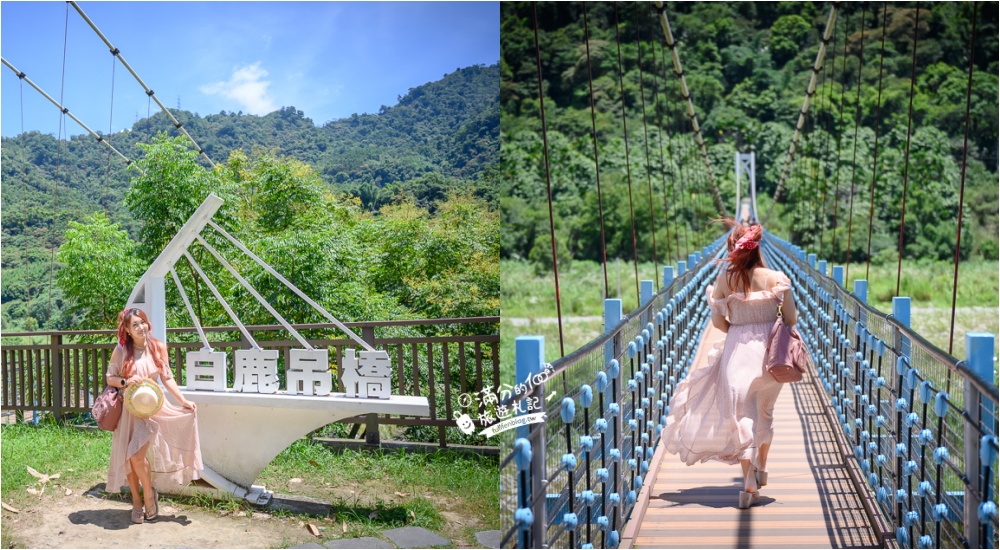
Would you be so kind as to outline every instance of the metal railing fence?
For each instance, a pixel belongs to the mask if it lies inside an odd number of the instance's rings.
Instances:
[[[547,547],[618,548],[624,526],[629,521],[665,423],[674,386],[686,376],[710,315],[704,291],[719,269],[715,262],[724,244],[725,235],[678,265],[675,279],[673,266],[664,267],[664,287],[654,296],[652,281],[643,281],[641,307],[623,317],[620,300],[605,300],[605,334],[565,357],[546,365],[543,358],[544,338],[535,335],[516,339],[517,389],[500,405],[515,410],[514,420],[533,413],[541,420],[501,433],[501,547],[538,548]]]
[[[799,326],[817,366],[818,380],[831,401],[832,416],[844,433],[847,460],[854,459],[861,473],[858,491],[870,491],[889,537],[894,537],[900,547],[937,548],[996,548],[997,391],[993,353],[995,335],[986,333],[967,333],[968,358],[960,361],[933,345],[909,328],[909,298],[894,298],[894,313],[886,314],[867,305],[867,281],[855,281],[853,294],[843,287],[843,267],[833,267],[832,277],[826,277],[826,263],[786,242],[768,233],[763,247],[768,262],[792,278],[792,291],[800,309]]]
[[[475,395],[496,389],[500,385],[499,334],[466,334],[459,327],[475,330],[490,327],[498,329],[499,317],[359,322],[346,324],[359,331],[363,340],[389,352],[393,364],[392,393],[399,395],[425,396],[431,405],[429,418],[394,415],[366,415],[343,419],[341,423],[366,424],[366,442],[378,444],[378,425],[423,426],[436,430],[438,443],[446,447],[450,431],[458,437],[455,416],[466,412],[475,420],[481,412],[473,399],[461,399],[463,394]],[[88,413],[105,385],[104,379],[114,347],[115,330],[92,330],[88,331],[63,331],[2,334],[4,340],[45,337],[49,342],[38,344],[4,344],[0,350],[0,408],[20,416],[26,411],[48,412],[59,418],[65,415]],[[328,349],[337,387],[344,392],[341,374],[342,349],[356,347],[354,340],[334,337],[334,324],[293,324],[317,348]],[[174,376],[180,385],[185,385],[186,352],[202,349],[193,328],[171,328],[166,331],[173,337],[168,344]],[[263,349],[279,350],[279,379],[283,381],[289,350],[302,346],[295,340],[279,339],[285,328],[279,325],[247,326]],[[210,343],[218,351],[230,352],[248,347],[248,343],[241,340],[236,327],[204,327],[205,332],[217,338]],[[454,326],[456,334],[441,336],[420,336],[419,327],[430,325],[446,330]],[[479,427],[487,426],[488,421],[474,420]],[[230,368],[228,383],[232,385],[232,372]]]

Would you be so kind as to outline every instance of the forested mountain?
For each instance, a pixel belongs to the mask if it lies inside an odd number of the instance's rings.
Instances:
[[[181,134],[162,112],[136,122],[131,130],[104,137],[136,165],[149,166],[143,159],[152,151],[160,151],[168,166],[187,166],[183,177],[209,181],[191,188],[191,182],[170,182],[171,172],[165,172],[162,194],[188,188],[242,196],[233,186],[251,185],[242,178],[283,178],[289,189],[306,189],[311,200],[349,210],[354,224],[367,225],[366,216],[391,206],[411,203],[419,210],[408,214],[434,226],[438,207],[447,201],[450,193],[466,190],[471,204],[447,202],[449,213],[458,208],[483,209],[480,223],[489,223],[497,215],[496,166],[499,156],[499,65],[461,68],[437,81],[410,89],[394,106],[383,106],[378,113],[354,115],[318,126],[292,106],[261,116],[225,112],[204,116],[180,110],[172,112],[219,168],[201,177],[186,162],[209,166],[203,157],[181,159],[181,150],[190,144],[167,139]],[[50,281],[50,264],[55,280],[62,265],[55,257],[72,222],[87,222],[86,231],[75,226],[76,235],[112,234],[108,223],[118,223],[130,239],[137,239],[147,221],[122,202],[140,175],[88,134],[78,135],[60,143],[53,136],[31,132],[12,138],[3,138],[0,148],[3,204],[2,293],[4,329],[66,326],[72,321],[63,311],[63,294]],[[400,295],[390,297],[386,315],[406,310],[409,298]],[[404,315],[476,314],[470,311],[410,311]],[[91,214],[103,211],[110,220],[95,221]],[[486,311],[497,304],[484,300]],[[268,182],[252,181],[264,190]],[[157,193],[157,184],[153,183],[148,192]],[[255,217],[246,222],[256,228]]]
[[[902,196],[912,66],[915,70],[903,256],[910,258],[950,259],[954,248],[960,188],[973,4],[948,2],[842,2],[786,188],[767,227],[831,259],[844,260],[851,225],[851,260],[866,260],[870,207],[873,211],[871,254],[874,260],[896,259]],[[586,3],[574,3],[537,3],[538,33],[557,237],[560,249],[575,258],[601,260],[600,216],[591,125],[591,100],[594,104],[608,258],[632,258],[631,218],[637,234],[639,260],[652,260],[650,194],[660,258],[680,257],[718,235],[723,228],[708,222],[719,215],[711,198],[702,160],[694,148],[679,81],[652,3]],[[811,2],[667,2],[666,9],[722,200],[732,216],[735,198],[734,152],[756,152],[758,203],[762,215],[771,207],[831,5]],[[544,261],[550,251],[532,3],[501,4],[501,81],[502,256]],[[998,27],[996,2],[979,2],[974,50],[962,257],[997,258]],[[919,5],[916,52],[914,61],[914,29]],[[873,159],[878,158],[872,201]]]

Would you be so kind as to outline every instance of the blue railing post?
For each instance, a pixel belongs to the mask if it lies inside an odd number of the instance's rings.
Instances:
[[[810,268],[814,269],[816,268],[816,264],[817,256],[815,253],[809,253],[808,255],[807,264],[808,264]]]
[[[899,323],[910,329],[911,318],[910,313],[911,299],[908,297],[893,297],[892,302],[892,315]],[[898,333],[899,341],[894,343],[897,349],[901,350],[899,354],[910,357],[911,353],[911,340],[900,333]]]
[[[692,253],[688,255],[688,263],[687,265],[689,269],[694,269],[694,268],[697,264],[697,259],[695,254],[693,253]]]
[[[534,500],[534,505],[531,509],[533,520],[531,524],[531,539],[536,547],[541,545],[545,539],[546,527],[546,509],[547,499],[543,497],[542,481],[545,477],[546,452],[545,421],[535,426],[538,436],[531,446],[532,450],[530,472],[530,497],[527,502]],[[518,384],[524,384],[526,388],[532,377],[542,372],[544,368],[544,336],[520,336],[515,339],[515,357],[516,377]],[[530,436],[531,426],[519,426],[517,430],[517,437],[533,442]],[[544,403],[544,384],[531,390],[539,393]],[[520,409],[518,415],[528,414],[527,409]]]
[[[663,287],[665,288],[669,287],[674,279],[674,266],[664,266],[663,271]]]
[[[832,277],[838,286],[845,288],[844,283],[844,266],[834,266],[832,269]]]
[[[681,261],[678,261],[678,269],[677,276],[679,277],[684,275],[687,269],[687,262],[683,260],[679,260]]]
[[[868,292],[868,280],[856,279],[854,282],[854,291],[853,293],[860,303],[867,304]],[[864,311],[859,305],[856,312],[856,318],[863,323],[867,323],[867,316]]]
[[[821,275],[825,276],[829,275],[827,273],[827,261],[825,260],[819,260],[817,269],[820,273]]]
[[[988,427],[993,426],[995,415],[995,405],[990,396],[983,396],[972,382],[966,378],[964,386],[966,410],[970,418],[965,424],[965,465],[967,474],[970,478],[970,483],[966,485],[964,505],[965,518],[965,535],[971,548],[981,548],[986,541],[980,541],[980,524],[978,516],[980,501],[977,497],[984,488],[982,481],[982,467],[990,467],[990,464],[980,464],[980,432],[976,429],[981,424]],[[994,376],[993,359],[995,334],[982,332],[971,332],[966,334],[966,366],[983,380],[992,381]]]
[[[640,301],[641,305],[645,305],[652,299],[654,292],[654,282],[651,280],[641,280],[640,283]]]
[[[604,333],[610,333],[622,320],[622,299],[604,299]],[[605,367],[615,357],[616,343],[613,339],[605,344]]]

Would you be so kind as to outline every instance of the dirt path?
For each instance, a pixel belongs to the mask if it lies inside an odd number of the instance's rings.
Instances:
[[[44,548],[278,548],[309,542],[319,542],[336,536],[332,534],[317,538],[308,532],[304,523],[296,518],[278,518],[265,513],[213,511],[163,500],[158,521],[137,525],[130,522],[131,504],[120,500],[94,497],[91,493],[77,491],[68,496],[45,494],[36,504],[21,508],[18,514],[3,509],[2,516],[5,542],[11,540],[19,547]]]

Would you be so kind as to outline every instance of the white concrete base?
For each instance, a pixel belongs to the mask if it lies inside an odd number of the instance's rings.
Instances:
[[[252,394],[233,391],[221,392],[192,390],[182,387],[181,392],[186,398],[198,405],[198,425],[203,463],[206,469],[201,478],[219,489],[256,502],[268,492],[262,487],[254,485],[261,472],[280,452],[305,435],[329,423],[357,415],[371,413],[416,416],[429,416],[428,398],[411,396],[392,396],[388,399],[347,398],[343,393],[324,396],[307,396],[287,394]]]

